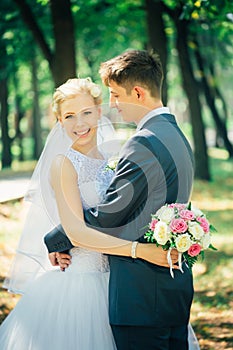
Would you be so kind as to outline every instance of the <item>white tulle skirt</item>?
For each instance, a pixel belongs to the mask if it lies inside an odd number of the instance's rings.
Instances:
[[[199,344],[193,329],[191,325],[189,323],[188,330],[188,338],[189,346],[189,350],[200,350]]]
[[[57,271],[51,271],[44,274],[35,280],[27,291],[19,301],[14,309],[1,325],[0,330],[0,350],[62,350],[66,349],[71,350],[115,350],[116,348],[109,321],[108,314],[108,288],[109,272],[92,272],[72,273],[75,263],[72,267],[65,272]]]
[[[108,283],[109,279],[108,262],[106,257],[99,253],[91,252],[81,248],[74,248],[72,256],[72,264],[64,273],[59,270],[46,272],[32,282],[26,292],[21,298],[14,309],[4,321],[0,327],[0,350],[7,350],[117,350],[109,323],[108,310]],[[189,350],[198,350],[199,348],[197,340],[191,326],[189,324]]]

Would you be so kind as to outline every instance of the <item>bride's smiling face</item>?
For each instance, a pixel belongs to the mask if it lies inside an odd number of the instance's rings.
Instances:
[[[95,104],[92,96],[87,93],[81,93],[76,96],[68,99],[62,102],[60,106],[60,121],[64,128],[68,136],[72,139],[73,143],[72,147],[83,154],[87,154],[92,148],[96,146],[97,138],[97,130],[98,120],[100,116],[100,108]]]

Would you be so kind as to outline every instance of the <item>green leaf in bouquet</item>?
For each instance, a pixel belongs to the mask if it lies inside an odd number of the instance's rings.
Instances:
[[[153,243],[155,240],[153,237],[152,233],[150,232],[152,231],[147,231],[144,235],[144,237],[147,241],[149,243]]]
[[[210,243],[209,248],[215,251],[219,250],[211,244]]]
[[[201,260],[204,261],[205,256],[205,252],[203,250],[200,252]]]
[[[211,232],[217,232],[217,230],[211,223],[209,227],[210,231]]]
[[[188,253],[184,252],[186,253],[183,253],[183,255],[190,269],[191,271],[194,264],[195,264],[198,259],[198,256],[191,257]]]

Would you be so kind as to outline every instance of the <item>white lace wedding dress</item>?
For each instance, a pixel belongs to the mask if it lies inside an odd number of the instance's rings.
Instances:
[[[107,257],[99,253],[80,248],[71,249],[72,263],[64,273],[59,270],[46,272],[32,282],[13,310],[0,327],[0,350],[7,350],[116,350],[108,316],[108,290],[109,268]],[[83,206],[86,208],[94,206],[102,199],[113,175],[112,171],[105,171],[106,161],[94,159],[85,156],[74,150],[70,149],[67,155],[73,164],[79,175],[79,186],[82,198]],[[190,325],[189,328],[189,350],[199,350],[198,343]]]
[[[72,263],[64,273],[59,270],[46,272],[33,281],[14,309],[0,327],[0,350],[6,350],[108,350],[116,350],[108,316],[108,287],[109,271],[108,258],[100,253],[80,248],[71,249]],[[112,178],[112,172],[104,170],[106,161],[89,158],[71,149],[67,155],[73,164],[79,175],[79,186],[84,208],[96,205],[102,198]]]

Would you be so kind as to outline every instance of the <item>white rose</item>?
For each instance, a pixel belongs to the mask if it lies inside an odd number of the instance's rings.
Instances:
[[[95,98],[97,98],[101,93],[101,91],[99,87],[97,86],[92,86],[90,90],[91,95]]]
[[[170,223],[170,222],[174,216],[174,209],[169,207],[164,206],[162,207],[156,212],[156,216],[158,216],[158,218],[162,221],[166,222],[167,224]]]
[[[166,244],[169,238],[169,236],[168,227],[166,223],[162,222],[158,222],[155,227],[153,236],[154,238],[158,243],[159,244],[163,245]]]
[[[181,234],[183,235],[179,235],[175,240],[176,247],[179,252],[184,252],[188,250],[192,244],[192,242],[189,235],[187,234]]]
[[[114,168],[115,170],[118,163],[118,160],[117,159],[113,159],[111,160],[110,160],[108,164],[110,168],[114,170]]]
[[[208,233],[204,234],[204,235],[201,241],[201,244],[204,250],[208,248],[211,242],[211,237],[209,233]]]
[[[200,240],[203,236],[205,234],[203,228],[196,222],[189,222],[189,232],[193,235],[195,239]]]
[[[191,205],[191,209],[194,213],[196,217],[203,216],[203,212],[192,204]]]

